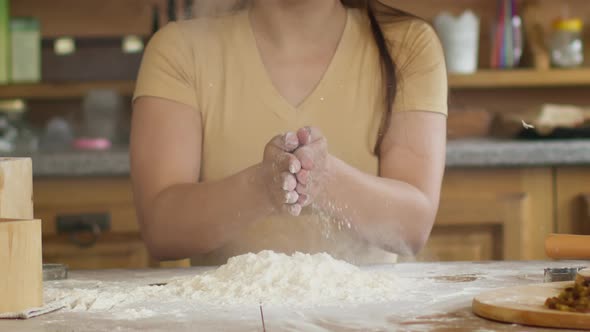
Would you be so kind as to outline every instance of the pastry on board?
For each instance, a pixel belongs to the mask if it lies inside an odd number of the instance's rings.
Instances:
[[[585,269],[578,272],[574,285],[566,288],[556,297],[548,298],[545,302],[545,306],[550,309],[569,312],[590,313],[590,269]]]

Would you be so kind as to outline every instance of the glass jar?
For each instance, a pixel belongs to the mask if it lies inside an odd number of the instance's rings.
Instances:
[[[16,151],[25,153],[37,151],[38,140],[34,132],[25,120],[24,117],[26,110],[26,103],[22,100],[19,99],[15,100],[4,100],[0,101],[0,153],[11,153]]]
[[[15,122],[20,121],[20,115],[24,109],[23,108],[23,104],[19,101],[0,101],[0,154],[5,154],[13,152],[16,147],[16,142],[18,138],[18,130]]]
[[[551,56],[552,62],[555,67],[568,68],[578,67],[582,65],[584,61],[584,51],[582,34],[583,24],[582,20],[577,18],[570,19],[560,19],[554,22],[553,29],[553,35],[551,41]]]
[[[111,142],[118,142],[121,137],[120,130],[124,108],[124,102],[121,95],[117,91],[111,90],[91,90],[85,96],[83,102],[83,116],[84,118],[83,131],[79,136],[87,138],[98,139],[105,139]]]

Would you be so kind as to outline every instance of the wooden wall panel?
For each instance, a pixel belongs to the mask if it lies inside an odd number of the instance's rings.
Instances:
[[[43,249],[43,260],[47,263],[56,263],[68,265],[69,269],[75,270],[80,269],[107,269],[120,268],[135,269],[148,267],[150,263],[149,255],[143,242],[136,236],[120,236],[115,239],[106,238],[100,239],[97,243],[90,247],[84,248],[71,243],[66,239],[49,237],[44,238]]]
[[[445,235],[449,239],[447,243],[452,244],[455,240],[449,236],[449,230],[461,230],[462,235],[476,234],[482,235],[488,233],[488,238],[495,242],[492,249],[470,245],[469,241],[461,245],[471,248],[472,254],[478,252],[487,260],[498,256],[497,248],[502,248],[501,259],[545,259],[544,246],[544,238],[555,230],[554,223],[553,183],[552,170],[548,168],[533,168],[528,169],[450,169],[446,172],[442,190],[440,207],[433,234],[439,243],[444,243]],[[502,233],[497,233],[499,225]]]
[[[50,38],[63,36],[86,37],[109,37],[133,34],[147,36],[152,32],[154,5],[158,8],[161,16],[165,12],[166,0],[11,0],[11,12],[13,16],[26,16],[39,18],[41,24],[43,37]]]
[[[415,258],[419,261],[477,261],[498,260],[502,260],[502,253],[501,228],[493,225],[480,225],[478,226],[457,226],[435,227],[430,237],[426,248]]]
[[[52,235],[56,233],[56,216],[63,215],[72,215],[94,213],[102,213],[111,215],[111,226],[110,233],[139,233],[139,227],[135,214],[130,180],[126,178],[110,178],[63,178],[55,179],[43,178],[34,180],[34,189],[35,215],[43,220],[43,235]]]
[[[586,167],[563,167],[557,169],[556,176],[556,203],[558,211],[557,218],[557,233],[590,235],[590,168]]]
[[[587,87],[571,87],[569,88],[539,88],[501,89],[489,89],[455,90],[451,91],[449,101],[451,110],[484,109],[491,112],[498,113],[507,112],[518,113],[536,109],[543,103],[570,104],[584,106],[590,106],[590,95]]]

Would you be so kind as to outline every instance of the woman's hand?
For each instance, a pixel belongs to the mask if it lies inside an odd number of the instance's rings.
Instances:
[[[300,161],[292,152],[296,150],[300,145],[298,135],[292,132],[289,132],[285,134],[276,136],[266,145],[261,169],[262,173],[261,178],[270,201],[277,211],[285,211],[292,215],[297,216],[301,213],[302,206],[300,203],[300,196],[296,190],[298,183],[295,175],[301,172],[301,165]]]
[[[300,147],[294,153],[301,165],[301,170],[296,173],[297,184],[296,191],[299,196],[298,203],[302,206],[306,206],[317,201],[319,196],[323,191],[329,175],[329,158],[327,140],[320,131],[319,129],[312,127],[305,127],[298,130],[297,135]]]

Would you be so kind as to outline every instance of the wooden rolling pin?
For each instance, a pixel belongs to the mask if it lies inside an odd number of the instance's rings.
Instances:
[[[556,234],[550,234],[545,241],[545,250],[548,257],[555,259],[590,259],[590,235],[578,235]]]

